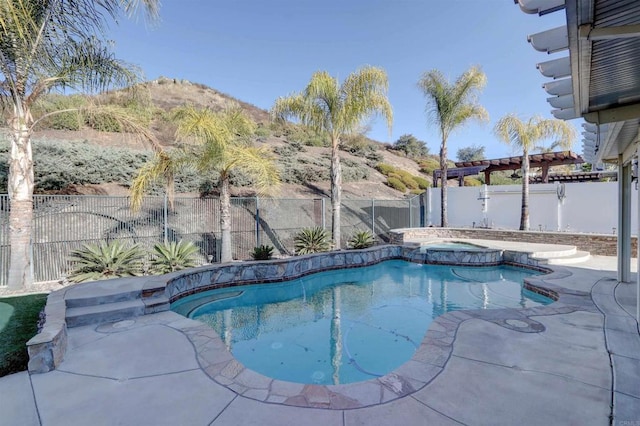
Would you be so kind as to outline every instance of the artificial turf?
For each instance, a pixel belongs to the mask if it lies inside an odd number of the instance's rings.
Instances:
[[[43,308],[46,302],[47,294],[36,294],[16,297],[0,298],[0,303],[5,303],[11,305],[14,309],[5,327],[0,330],[0,377],[27,369],[28,357],[26,342],[37,333],[37,328],[39,313]]]

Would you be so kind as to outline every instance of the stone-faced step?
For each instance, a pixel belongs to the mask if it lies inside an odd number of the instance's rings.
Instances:
[[[90,306],[85,306],[70,308],[66,309],[66,323],[68,328],[101,323],[118,321],[135,317],[140,316],[145,314],[145,305],[142,300],[138,299],[112,303]]]
[[[120,302],[137,299],[140,297],[144,283],[144,279],[139,277],[127,277],[108,280],[96,281],[79,284],[72,286],[66,291],[65,296],[66,306],[69,308],[98,305],[102,304]]]
[[[126,292],[114,292],[110,294],[72,298],[66,298],[65,301],[67,308],[87,307],[128,301],[140,299],[141,295],[141,291],[137,290]]]

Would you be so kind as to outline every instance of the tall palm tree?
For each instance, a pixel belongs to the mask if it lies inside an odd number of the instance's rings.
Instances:
[[[342,177],[339,154],[339,145],[344,136],[355,133],[359,130],[364,119],[374,114],[380,114],[384,116],[390,131],[393,117],[391,106],[387,98],[388,82],[386,72],[378,67],[366,66],[350,74],[342,84],[324,71],[315,72],[306,88],[302,92],[277,99],[271,111],[273,119],[280,120],[291,118],[299,119],[302,124],[320,132],[327,132],[331,142],[331,164],[330,168],[332,217],[332,237],[335,250],[341,248],[340,219]]]
[[[116,19],[121,12],[132,13],[142,5],[152,18],[157,15],[159,0],[103,0],[99,2],[92,0],[63,1],[45,0],[3,0],[0,4],[0,68],[3,78],[0,82],[0,110],[8,125],[11,136],[11,148],[8,185],[10,200],[10,257],[9,288],[26,288],[32,284],[30,246],[32,230],[34,179],[31,136],[38,119],[33,115],[33,107],[42,95],[56,89],[68,88],[79,92],[101,90],[112,87],[127,86],[138,79],[134,68],[114,58],[104,37],[107,21]]]
[[[488,112],[477,103],[477,96],[486,83],[486,77],[479,67],[471,67],[458,78],[452,85],[439,70],[432,70],[424,73],[419,80],[418,84],[427,100],[427,113],[429,122],[437,126],[441,137],[440,153],[441,187],[441,227],[448,227],[447,210],[447,141],[452,132],[474,119],[481,120],[488,120]]]
[[[131,189],[133,207],[139,206],[144,192],[150,183],[161,179],[166,184],[172,184],[175,171],[182,167],[193,166],[203,173],[217,173],[220,195],[221,263],[233,260],[231,246],[230,178],[233,171],[240,171],[253,180],[256,188],[264,192],[276,190],[280,182],[278,169],[275,164],[272,153],[266,148],[257,148],[252,146],[250,137],[254,134],[254,123],[237,107],[215,112],[209,109],[198,109],[192,106],[178,107],[173,113],[173,118],[177,123],[176,138],[187,142],[174,153],[158,152],[148,165],[143,166],[134,180]]]
[[[525,122],[513,114],[509,114],[499,119],[494,128],[494,133],[502,142],[519,148],[522,152],[522,196],[520,230],[529,230],[529,210],[528,206],[529,190],[529,152],[539,146],[539,142],[549,139],[556,139],[553,146],[559,146],[565,149],[570,149],[576,137],[575,129],[565,121],[554,119],[545,119],[539,116],[534,116]]]

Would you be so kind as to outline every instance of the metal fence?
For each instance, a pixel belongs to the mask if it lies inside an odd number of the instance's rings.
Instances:
[[[89,243],[118,240],[129,243],[137,243],[149,251],[157,242],[187,240],[199,246],[200,263],[220,261],[219,199],[215,198],[181,197],[175,199],[172,207],[165,197],[146,197],[139,212],[131,211],[128,197],[96,196],[36,195],[34,199],[34,215],[32,240],[33,274],[35,282],[58,280],[68,272],[68,257],[71,251]],[[316,226],[331,228],[330,200],[324,198],[310,199],[232,198],[232,250],[235,259],[248,259],[254,247],[263,244],[274,245],[276,254],[293,254],[293,239],[301,229]],[[419,197],[402,200],[345,200],[342,205],[341,229],[343,247],[355,231],[370,230],[381,243],[387,241],[389,229],[421,225]],[[0,286],[7,285],[9,262],[9,204],[7,195],[0,195]]]

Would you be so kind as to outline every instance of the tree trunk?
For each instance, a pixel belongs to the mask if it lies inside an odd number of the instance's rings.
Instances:
[[[520,230],[525,231],[529,231],[529,211],[528,207],[529,189],[529,163],[528,152],[524,150],[522,160],[522,200],[521,209]]]
[[[231,225],[230,202],[230,185],[228,176],[221,175],[220,180],[220,217],[221,239],[221,263],[233,261],[231,245]]]
[[[341,234],[340,230],[341,216],[341,187],[342,181],[340,160],[338,151],[339,139],[336,137],[332,137],[331,168],[330,172],[331,178],[331,193],[332,215],[332,234],[334,249],[340,250],[341,246]]]
[[[448,227],[447,206],[448,201],[447,198],[447,174],[448,170],[447,157],[447,152],[446,141],[444,138],[442,141],[440,152],[441,185],[441,227]]]
[[[33,277],[31,271],[31,249],[33,206],[33,188],[34,176],[30,133],[23,120],[18,118],[14,121],[9,172],[8,187],[10,202],[9,228],[10,240],[10,253],[9,278],[8,285],[10,289],[29,289],[33,283]]]

